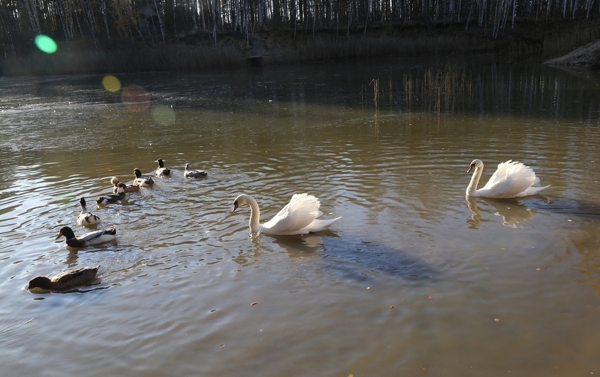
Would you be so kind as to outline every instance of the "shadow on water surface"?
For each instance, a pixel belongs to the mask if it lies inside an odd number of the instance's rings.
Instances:
[[[589,218],[595,218],[600,219],[600,204],[598,203],[566,198],[555,199],[543,198],[534,198],[526,200],[526,205],[529,207],[539,211],[545,211],[560,214]]]
[[[409,280],[431,279],[434,275],[434,268],[422,259],[403,251],[368,240],[359,239],[348,236],[341,236],[332,233],[323,235],[312,234],[301,238],[281,237],[276,238],[276,243],[286,249],[289,256],[294,258],[303,257],[320,257],[324,265],[323,269],[349,280],[359,282],[370,280],[379,275],[393,276]]]
[[[481,212],[493,213],[493,215],[500,216],[503,220],[502,224],[514,228],[521,226],[533,218],[536,211],[540,211],[590,218],[600,218],[600,204],[564,198],[558,199],[553,199],[540,195],[527,198],[497,199],[467,197],[467,205],[472,214],[471,218],[467,221],[470,229],[477,229],[481,223],[491,221],[482,216]],[[481,211],[478,205],[478,201],[481,206]]]

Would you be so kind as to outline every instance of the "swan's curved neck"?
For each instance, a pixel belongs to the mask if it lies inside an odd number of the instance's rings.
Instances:
[[[477,187],[483,170],[483,166],[480,167],[476,167],[466,191],[467,196],[468,195],[474,195],[477,190]]]
[[[256,233],[260,231],[261,230],[260,221],[260,210],[258,204],[255,199],[249,196],[246,196],[246,203],[250,206],[251,210],[251,214],[249,222],[249,226],[252,231]]]

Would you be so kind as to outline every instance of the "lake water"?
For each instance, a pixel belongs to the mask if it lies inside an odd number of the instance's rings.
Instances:
[[[0,78],[0,234],[3,241],[0,247],[0,361],[3,376],[417,376],[580,376],[600,373],[600,189],[600,75],[512,62],[500,63],[476,58],[451,61],[404,60],[347,62],[209,72],[183,76],[165,74],[115,75],[121,84],[114,93],[102,87],[103,76]],[[319,197],[324,218],[342,217],[328,232],[292,237],[253,236],[248,232],[249,206],[230,212],[234,197],[245,192],[258,200],[264,222],[278,212],[294,194],[305,192]],[[481,185],[490,177],[498,163],[511,159],[530,165],[547,188],[542,195],[515,200],[465,199],[469,163],[477,157],[486,163]],[[78,236],[90,230],[76,225],[80,197],[87,197],[89,209],[102,218],[102,227],[118,224],[117,242],[71,251],[54,238],[62,226],[71,226]],[[171,178],[156,178],[156,187],[131,194],[127,202],[96,208],[94,197],[110,192],[112,175],[130,183],[135,167],[151,175],[159,157],[174,170]],[[68,293],[33,294],[24,288],[32,277],[101,264],[97,282]],[[184,164],[209,171],[206,179],[190,180],[183,177]]]

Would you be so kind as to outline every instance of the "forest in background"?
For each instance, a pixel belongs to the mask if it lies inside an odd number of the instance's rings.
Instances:
[[[600,1],[590,0],[0,0],[0,46],[4,58],[2,66],[5,74],[124,72],[158,70],[191,71],[212,66],[234,66],[242,64],[250,56],[265,57],[267,62],[284,62],[403,54],[412,55],[423,53],[458,53],[469,51],[510,51],[547,58],[596,39],[599,33],[595,20],[600,12]],[[51,36],[60,47],[53,57],[44,57],[35,49],[34,38],[40,34]]]

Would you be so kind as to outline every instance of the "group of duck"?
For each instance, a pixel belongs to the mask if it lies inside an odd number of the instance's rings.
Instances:
[[[314,195],[302,194],[294,194],[288,204],[266,223],[260,223],[260,211],[257,201],[249,195],[243,194],[236,197],[231,208],[232,212],[242,205],[249,205],[251,211],[249,227],[253,233],[276,235],[299,235],[322,231],[328,228],[341,217],[326,220],[318,219],[322,214],[319,201]],[[482,160],[476,159],[469,166],[468,173],[474,172],[466,191],[466,196],[493,198],[514,198],[535,195],[549,186],[538,186],[539,181],[533,169],[519,162],[509,160],[500,164],[486,185],[482,189],[477,188],[484,166]],[[36,277],[30,281],[29,289],[40,288],[46,290],[63,290],[92,281],[95,277],[99,266],[71,270],[52,277]],[[77,238],[70,227],[62,227],[56,239],[65,236],[68,247],[81,248],[90,245],[113,240],[116,235],[116,226],[88,233]],[[141,187],[150,187],[155,183],[151,177],[142,177],[141,170],[134,169],[135,179],[130,186],[120,182],[115,176],[111,180],[114,193],[98,197],[97,204],[102,205],[123,200],[128,192],[139,191]],[[85,198],[80,198],[81,212],[76,222],[83,226],[94,225],[100,222],[99,217],[86,210]],[[185,178],[199,178],[207,176],[207,171],[193,170],[186,164],[184,174]],[[171,170],[165,167],[163,159],[157,159],[158,166],[155,172],[156,176],[170,176]]]
[[[37,291],[64,290],[89,283],[96,277],[99,266],[85,267],[66,271],[52,277],[38,276],[30,280],[28,287],[29,291]],[[79,249],[87,246],[111,241],[115,239],[117,227],[114,225],[108,228],[94,231],[76,237],[71,227],[65,226],[61,228],[55,239],[65,237],[67,247]],[[117,177],[112,177],[110,181],[113,186],[113,193],[97,197],[96,203],[100,206],[121,201],[125,199],[128,193],[140,191],[140,187],[152,187],[155,183],[152,177],[142,177],[141,169],[135,168],[134,173],[135,177],[131,185],[120,182]],[[101,222],[100,217],[88,210],[86,200],[82,197],[80,201],[81,211],[76,221],[79,226],[95,226]],[[208,176],[206,171],[192,169],[188,162],[185,166],[184,174],[185,178],[202,178]],[[155,171],[155,176],[171,176],[171,170],[165,167],[163,159],[155,160],[159,163]]]

